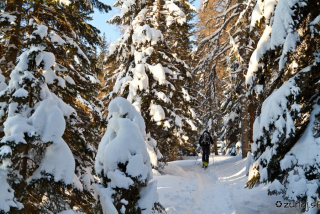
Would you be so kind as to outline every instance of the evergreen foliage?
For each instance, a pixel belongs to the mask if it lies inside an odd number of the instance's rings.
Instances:
[[[74,112],[72,108],[64,103],[61,99],[48,90],[43,73],[50,73],[55,62],[55,58],[52,53],[45,51],[46,46],[43,41],[47,36],[47,27],[35,23],[30,26],[31,33],[27,41],[28,48],[19,56],[19,62],[16,67],[11,73],[8,87],[1,93],[1,99],[7,101],[2,107],[9,113],[4,124],[4,129],[5,135],[1,142],[1,170],[5,170],[7,181],[15,193],[13,200],[18,200],[24,204],[17,206],[8,205],[12,207],[23,208],[22,212],[58,212],[69,208],[66,191],[67,185],[72,185],[74,178],[74,169],[75,165],[73,156],[69,148],[62,138],[65,127],[64,116],[68,117]],[[53,183],[58,182],[50,187],[45,187],[48,180]],[[19,212],[16,210],[11,210],[7,206],[5,212]],[[42,204],[37,203],[39,201],[47,201]],[[61,167],[61,160],[65,166]],[[61,187],[65,191],[58,191]],[[45,199],[55,198],[51,201]],[[55,160],[53,156],[60,158]]]
[[[318,86],[319,74],[315,71],[319,70],[319,46],[320,42],[319,27],[319,10],[320,6],[318,1],[289,1],[283,0],[274,5],[274,12],[257,20],[265,26],[264,32],[255,51],[252,55],[246,81],[249,85],[249,93],[256,93],[260,102],[264,103],[256,110],[259,114],[254,123],[254,132],[252,150],[255,161],[251,169],[247,185],[251,187],[260,183],[270,182],[269,194],[281,194],[286,200],[313,203],[319,197],[318,172],[319,161],[318,154],[318,138],[317,119],[319,112],[319,95]],[[264,7],[263,1],[258,1],[256,6]],[[317,212],[310,208],[309,212]]]
[[[100,45],[101,41],[98,36],[99,30],[87,23],[91,19],[90,15],[93,11],[93,7],[106,12],[110,7],[98,1],[55,1],[43,0],[41,1],[14,1],[2,2],[4,10],[0,13],[1,31],[5,33],[1,40],[2,59],[10,63],[2,64],[2,71],[5,78],[1,79],[3,86],[1,112],[2,121],[7,125],[11,118],[21,114],[29,121],[39,108],[37,103],[42,103],[45,96],[52,96],[58,103],[60,110],[64,113],[65,129],[62,136],[70,152],[74,166],[69,173],[76,174],[71,181],[61,182],[54,177],[53,172],[48,172],[46,178],[38,177],[31,181],[27,181],[41,164],[46,161],[45,154],[50,150],[49,143],[37,140],[41,135],[37,129],[32,135],[25,130],[28,147],[22,144],[15,145],[6,140],[12,133],[7,131],[5,136],[2,140],[2,150],[8,143],[12,148],[12,152],[8,152],[14,165],[1,163],[9,169],[15,169],[14,174],[9,174],[8,180],[24,207],[20,212],[57,212],[67,208],[76,207],[80,211],[91,213],[92,209],[93,196],[91,192],[91,184],[93,180],[93,160],[100,137],[100,130],[103,125],[101,112],[102,104],[96,97],[100,86],[96,76],[99,71],[95,65],[95,46]],[[39,204],[43,197],[59,197],[62,205]],[[28,94],[27,98],[11,98],[16,90]],[[22,192],[21,184],[30,189],[29,196],[35,199],[25,199],[29,192]],[[24,158],[18,159],[33,151],[39,154],[29,159]],[[27,63],[23,60],[28,59],[28,67],[21,67],[21,63]],[[14,67],[18,53],[20,57],[18,66]],[[34,79],[30,78],[25,72],[32,72]],[[13,66],[15,73],[20,72],[22,77],[18,77],[12,71]],[[14,185],[13,181],[18,179],[21,185]],[[34,165],[30,169],[21,163]],[[17,104],[18,102],[18,111],[11,107]],[[43,186],[47,180],[52,186]],[[6,84],[9,79],[9,86],[5,89]],[[29,42],[23,42],[27,37]],[[32,32],[36,36],[29,36]],[[0,158],[10,157],[5,155]],[[59,203],[58,200],[52,203]],[[48,94],[48,89],[52,95]]]
[[[121,13],[110,20],[111,23],[115,23],[119,25],[128,25],[128,27],[123,35],[114,43],[110,45],[110,50],[107,62],[120,65],[114,72],[117,79],[114,87],[111,96],[120,95],[126,97],[141,113],[146,122],[146,130],[151,136],[157,140],[159,148],[164,157],[165,161],[177,159],[181,154],[177,146],[186,144],[192,147],[191,143],[196,136],[196,115],[192,107],[195,97],[193,97],[186,82],[191,80],[190,68],[180,57],[175,51],[176,49],[171,50],[169,34],[173,30],[180,31],[172,25],[183,26],[186,21],[186,15],[173,1],[150,1],[141,2],[138,1],[133,3],[128,1],[118,1],[114,4],[121,7]],[[166,27],[170,29],[167,33],[163,32]],[[181,56],[186,58],[186,54],[181,52]],[[184,5],[188,5],[186,0]]]
[[[230,151],[234,155],[239,154],[236,149],[236,145],[241,146],[240,152],[243,158],[247,157],[247,153],[250,148],[250,144],[252,143],[254,113],[255,101],[256,101],[252,95],[246,93],[247,91],[245,80],[251,55],[254,49],[257,45],[257,41],[260,35],[258,31],[259,29],[257,26],[249,27],[248,22],[251,20],[252,12],[254,8],[254,2],[250,0],[238,5],[235,8],[236,11],[241,11],[239,17],[229,31],[230,37],[230,44],[231,48],[228,57],[226,58],[227,62],[227,73],[226,78],[230,78],[225,86],[224,85],[225,90],[224,94],[225,98],[221,106],[223,111],[224,118],[221,139],[227,142],[225,148],[227,155]]]

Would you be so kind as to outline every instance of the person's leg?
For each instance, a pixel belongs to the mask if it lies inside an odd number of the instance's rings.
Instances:
[[[205,149],[206,148],[202,147],[202,161],[205,161]]]
[[[206,148],[202,147],[202,167],[204,167],[205,163],[204,165],[205,159],[205,149]]]
[[[206,148],[205,151],[205,159],[206,165],[207,167],[209,162],[210,148]]]

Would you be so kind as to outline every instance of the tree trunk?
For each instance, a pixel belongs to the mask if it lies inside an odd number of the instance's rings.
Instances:
[[[249,123],[248,110],[247,99],[245,95],[242,95],[241,102],[241,134],[242,132],[241,138],[242,154],[242,158],[246,158],[249,148],[249,136],[250,132],[249,130],[250,128]]]
[[[248,66],[250,59],[249,55],[250,56],[252,54],[248,54],[246,48],[244,48],[240,51],[240,55],[244,57],[243,58],[245,63],[241,66],[243,66],[243,72],[240,77],[242,80],[242,91],[240,100],[241,106],[241,140],[242,158],[246,158],[247,154],[250,149],[249,145],[252,140],[252,134],[253,134],[252,130],[253,124],[251,124],[251,120],[253,116],[251,111],[253,111],[251,99],[246,96],[247,88],[246,90],[245,80],[245,76],[247,69],[248,71]],[[241,28],[244,33],[242,37],[243,41],[242,44],[245,44],[245,47],[249,45],[248,42],[249,33],[244,24]],[[245,16],[244,23],[247,23],[249,19],[248,17],[248,13],[245,13]],[[241,4],[244,1],[240,0]],[[240,9],[243,10],[243,8]]]
[[[157,11],[158,9],[157,14],[157,21],[158,23],[157,22],[158,26],[155,28],[158,29],[160,25],[160,18],[161,4],[161,0],[157,0],[157,7],[158,5]]]
[[[212,89],[215,97],[215,88],[214,83],[213,86],[213,90],[211,83],[212,83],[214,82],[209,79],[209,92],[208,94],[209,98],[209,108],[210,112],[209,116],[209,120],[211,120],[211,132],[213,136],[213,140],[215,155],[218,155],[217,146],[217,137],[215,133],[215,127],[213,117],[213,102],[212,100],[214,97],[212,97]],[[213,80],[215,77],[215,71],[216,73],[215,66],[212,71],[213,73],[214,74],[209,74],[209,78],[210,76]]]
[[[253,126],[255,118],[254,108],[253,97],[251,94],[250,99],[249,111],[250,119],[249,117],[250,123],[250,132],[249,136],[250,144],[253,143]]]
[[[215,155],[218,155],[217,141],[217,137],[216,133],[214,129],[213,122],[212,123],[212,132],[214,145],[214,149]]]

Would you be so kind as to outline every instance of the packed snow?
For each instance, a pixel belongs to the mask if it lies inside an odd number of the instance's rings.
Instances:
[[[163,169],[164,175],[158,175],[153,177],[158,183],[158,187],[159,201],[166,209],[167,214],[193,214],[214,213],[218,214],[225,213],[229,214],[234,213],[240,214],[275,213],[301,213],[297,204],[295,208],[284,208],[285,203],[289,203],[283,200],[281,196],[268,196],[267,190],[269,185],[261,185],[252,189],[243,188],[248,179],[246,175],[246,159],[241,159],[241,156],[216,156],[210,155],[209,166],[205,171],[201,166],[201,156],[197,157],[186,157],[185,160],[171,162]],[[276,201],[281,201],[282,205],[280,208],[276,206]]]

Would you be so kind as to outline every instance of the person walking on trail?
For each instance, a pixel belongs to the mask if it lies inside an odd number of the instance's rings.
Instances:
[[[201,146],[203,154],[202,157],[202,163],[203,163],[202,167],[206,169],[208,167],[210,151],[210,145],[214,144],[213,143],[213,140],[210,134],[207,130],[205,130],[200,137],[199,141],[199,145]]]

